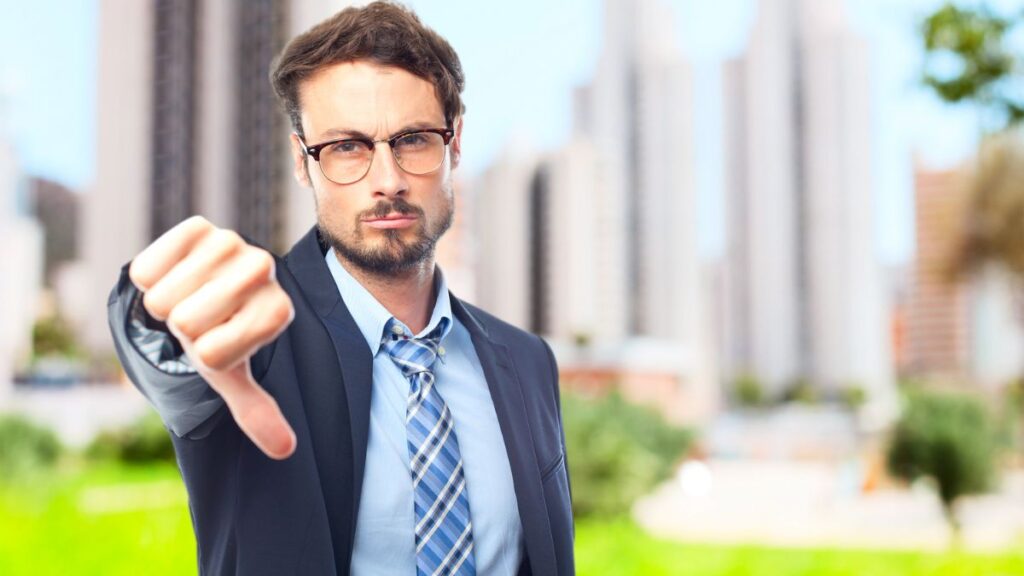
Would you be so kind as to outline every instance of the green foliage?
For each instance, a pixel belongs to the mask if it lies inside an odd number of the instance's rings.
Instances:
[[[23,417],[3,414],[0,418],[0,483],[19,480],[50,467],[55,463],[61,452],[61,444],[53,432],[34,424]]]
[[[116,464],[57,475],[42,483],[0,489],[0,574],[7,576],[58,576],[73,575],[132,576],[142,573],[151,576],[196,574],[196,550],[185,490],[174,465],[128,466]],[[946,552],[772,548],[765,546],[679,543],[651,536],[630,521],[585,519],[577,523],[575,544],[577,573],[581,576],[664,576],[682,574],[689,576],[853,576],[968,576],[1024,573],[1024,553],[1019,550],[992,554],[972,554],[961,551]],[[96,506],[97,502],[116,505],[109,511]]]
[[[895,427],[887,452],[888,469],[896,476],[910,482],[925,476],[933,480],[949,520],[957,528],[954,504],[962,496],[986,492],[993,486],[996,475],[998,438],[990,413],[979,400],[962,394],[918,391],[909,392],[905,410]]]
[[[812,404],[818,401],[818,394],[816,389],[808,379],[804,378],[796,378],[784,392],[782,400],[785,402],[796,402],[806,404]]]
[[[88,447],[87,454],[90,458],[97,460],[117,459],[128,463],[175,462],[175,453],[168,431],[157,414],[151,411],[130,425],[120,429],[101,432]]]
[[[82,354],[76,342],[74,331],[59,315],[40,319],[33,325],[33,353],[36,357],[55,356],[74,358],[80,357]]]
[[[634,523],[620,520],[614,522],[586,520],[577,523],[575,543],[577,575],[582,576],[676,576],[934,576],[968,576],[1024,574],[1024,552],[1010,550],[998,554],[968,553],[958,549],[943,552],[886,550],[774,547],[752,545],[709,544],[677,542],[647,534]]]
[[[691,432],[666,425],[660,416],[648,409],[628,403],[615,393],[596,399],[588,399],[567,392],[562,399],[574,510],[577,517],[618,515],[627,513],[635,500],[648,492],[671,475],[678,460],[692,440]]]
[[[174,465],[127,466],[113,462],[110,466],[64,467],[35,482],[0,487],[0,574],[7,576],[133,576],[196,575],[196,549],[184,485]]]
[[[1011,80],[1015,74],[1019,74],[1024,63],[1022,56],[1013,52],[1007,40],[1014,28],[1024,16],[1006,17],[995,14],[983,4],[976,7],[960,7],[949,2],[925,19],[922,26],[922,34],[926,55],[925,70],[923,80],[942,100],[952,103],[971,102],[990,115],[994,132],[1024,121],[1024,98]]]
[[[758,378],[751,374],[745,374],[736,378],[732,387],[734,396],[736,400],[741,406],[748,407],[758,407],[763,406],[766,400],[763,386]]]
[[[856,384],[850,384],[850,385],[843,387],[841,391],[841,400],[844,405],[849,408],[855,410],[863,406],[867,399],[867,392],[863,386]]]

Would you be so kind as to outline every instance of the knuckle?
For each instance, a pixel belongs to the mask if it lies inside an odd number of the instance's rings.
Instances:
[[[291,302],[286,298],[277,298],[268,306],[265,314],[261,315],[260,319],[255,329],[257,336],[261,341],[270,339],[280,332],[290,321],[293,313]]]
[[[278,328],[283,327],[290,323],[294,316],[294,308],[292,303],[289,298],[285,295],[271,313],[273,324]]]
[[[141,291],[145,291],[151,286],[152,282],[151,274],[148,274],[145,268],[144,264],[139,264],[140,256],[137,256],[130,264],[128,272],[129,278],[134,285]]]
[[[196,341],[193,347],[194,352],[200,362],[205,366],[213,370],[220,371],[229,368],[227,358],[223,351],[219,346],[213,345],[206,339],[201,339]]]
[[[178,332],[190,339],[194,339],[197,335],[195,332],[195,325],[190,315],[183,311],[182,306],[178,306],[169,312],[166,323],[169,327],[173,327],[173,330]]]
[[[245,242],[238,233],[231,229],[217,228],[210,232],[212,243],[217,248],[230,252],[238,249],[243,246]]]
[[[241,263],[243,281],[243,289],[249,289],[265,285],[271,280],[275,265],[273,258],[267,251],[256,248],[251,249],[253,250],[248,251]]]
[[[167,318],[170,311],[169,307],[164,299],[154,296],[152,292],[147,292],[143,294],[143,306],[148,313],[153,317],[159,319]]]
[[[260,249],[256,249],[256,256],[254,256],[254,263],[255,273],[259,275],[260,278],[266,279],[270,279],[274,271],[275,265],[274,259],[269,252]]]
[[[197,232],[207,231],[214,228],[213,224],[203,216],[199,215],[193,215],[183,221],[179,226],[190,228]]]

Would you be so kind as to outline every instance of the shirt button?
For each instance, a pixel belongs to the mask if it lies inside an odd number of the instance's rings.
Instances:
[[[400,335],[404,333],[404,329],[401,326],[397,325],[393,325],[392,330],[394,334]]]
[[[444,356],[446,352],[445,348],[443,346],[439,346],[438,351],[439,355]]]

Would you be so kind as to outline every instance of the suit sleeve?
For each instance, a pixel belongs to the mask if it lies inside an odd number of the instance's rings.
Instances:
[[[180,438],[196,431],[224,406],[224,401],[202,378],[189,363],[176,339],[165,328],[148,316],[141,305],[141,294],[129,280],[127,264],[121,268],[120,278],[108,297],[108,321],[117,354],[128,377],[154,407],[168,428]]]

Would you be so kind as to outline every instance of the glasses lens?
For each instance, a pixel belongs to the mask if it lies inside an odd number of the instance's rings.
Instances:
[[[415,132],[401,136],[394,144],[393,149],[396,160],[402,169],[412,174],[425,174],[438,169],[444,160],[446,149],[443,135],[432,132]]]
[[[363,177],[369,168],[373,153],[372,149],[364,142],[353,140],[345,140],[326,147],[320,151],[320,164],[325,176],[334,183],[345,184],[355,182]]]

